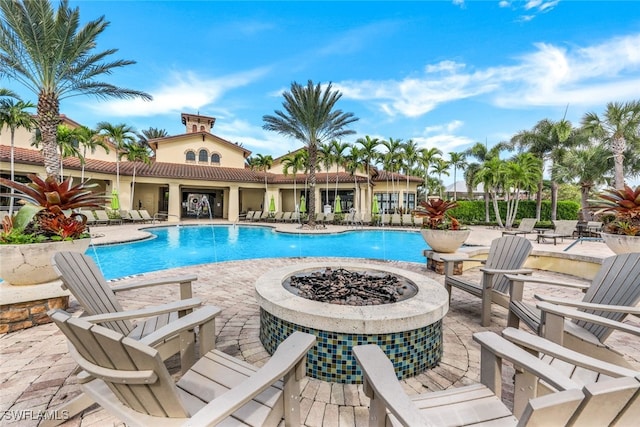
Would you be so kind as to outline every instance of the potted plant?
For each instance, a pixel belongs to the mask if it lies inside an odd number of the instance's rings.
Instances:
[[[596,215],[602,215],[602,220],[607,220],[607,215],[611,216],[608,221],[605,221],[601,235],[605,243],[614,253],[618,254],[636,252],[640,252],[640,185],[633,189],[625,184],[623,189],[608,188],[598,195],[601,200],[589,208],[593,210],[597,210]]]
[[[70,177],[60,183],[53,177],[42,179],[33,173],[27,176],[32,181],[27,184],[0,178],[0,185],[15,190],[15,194],[2,194],[2,196],[16,198],[22,201],[23,205],[14,216],[7,216],[3,219],[0,234],[0,253],[2,260],[0,267],[0,277],[6,282],[13,285],[29,285],[50,282],[58,278],[50,263],[50,258],[53,252],[64,250],[85,252],[91,242],[86,223],[87,219],[85,215],[73,210],[83,208],[100,208],[105,202],[105,197],[93,191],[97,184],[80,183],[74,186]]]
[[[448,213],[448,211],[457,207],[457,202],[453,201],[446,201],[439,198],[432,198],[425,201],[420,202],[419,207],[413,212],[415,217],[423,217],[423,223],[421,231],[422,236],[427,244],[436,252],[449,253],[454,253],[459,249],[469,236],[470,230],[462,226],[459,221]]]

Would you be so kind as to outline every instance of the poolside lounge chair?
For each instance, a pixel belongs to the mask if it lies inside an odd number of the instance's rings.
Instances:
[[[197,280],[197,276],[189,275],[157,279],[116,286],[110,286],[92,259],[86,255],[73,252],[58,252],[52,256],[52,265],[59,275],[64,289],[68,289],[84,309],[85,319],[95,323],[100,323],[112,330],[137,340],[150,336],[149,342],[158,348],[164,359],[179,353],[183,372],[193,365],[196,359],[193,346],[196,340],[196,327],[208,321],[218,314],[219,310],[212,311],[208,309],[191,319],[201,318],[201,322],[193,325],[187,330],[182,330],[178,333],[164,334],[157,331],[166,325],[182,321],[180,317],[194,309],[202,307],[201,300],[192,297],[191,282]],[[137,310],[125,311],[115,295],[116,292],[131,290],[147,287],[153,287],[168,284],[179,284],[181,301]],[[94,402],[82,395],[65,404],[63,408],[73,415],[85,409]],[[213,346],[213,342],[208,341],[206,336],[198,338],[211,347],[207,351]],[[135,324],[129,321],[133,319],[146,319]]]
[[[402,214],[402,226],[407,227],[413,226],[412,225],[412,216],[409,212],[409,214]]]
[[[149,213],[147,210],[139,210],[138,212],[140,216],[143,220],[144,223],[149,222],[153,223],[155,220]]]
[[[348,226],[353,222],[354,214],[355,216],[355,211],[351,211],[351,212],[346,213],[341,221],[341,225]]]
[[[640,404],[638,397],[640,378],[626,377],[616,378],[582,387],[557,370],[496,334],[492,332],[480,332],[473,335],[474,340],[481,345],[480,378],[481,383],[439,391],[408,396],[396,377],[393,365],[377,345],[354,346],[353,352],[364,373],[364,392],[370,399],[369,426],[380,427],[391,425],[416,426],[453,426],[480,425],[521,426],[603,425],[635,423]],[[511,411],[501,400],[503,360],[511,362],[518,368],[553,385],[559,391],[548,395],[531,399],[523,409]],[[515,388],[516,398],[531,391]]]
[[[423,217],[415,216],[413,218],[413,225],[416,227],[421,228],[423,225]]]
[[[363,226],[365,225],[369,226],[372,225],[372,214],[367,212],[362,215],[362,222]]]
[[[120,218],[110,218],[108,214],[105,210],[96,210],[94,212],[99,223],[111,225],[114,224],[122,224],[122,219]]]
[[[354,212],[351,222],[351,225],[354,227],[358,227],[358,226],[362,227],[364,225],[363,222],[362,217],[360,213],[356,211],[357,212]]]
[[[99,224],[98,223],[98,221],[93,212],[94,211],[89,210],[87,211],[81,211],[80,213],[84,215],[87,219],[86,221],[86,225],[90,226]]]
[[[284,211],[282,218],[280,218],[279,222],[289,222],[291,219],[291,215],[292,217],[293,212],[289,211],[285,212]]]
[[[445,273],[445,287],[451,296],[452,287],[456,287],[477,297],[481,298],[481,326],[489,326],[491,314],[491,303],[495,302],[505,308],[509,308],[509,281],[504,274],[531,274],[532,270],[522,268],[532,249],[532,244],[524,237],[507,235],[493,240],[491,244],[485,266],[479,269],[484,273],[479,283],[467,279],[462,276],[453,276],[453,264],[460,261],[471,262],[481,262],[481,261],[453,255],[442,254],[441,258],[444,263]]]
[[[522,234],[526,235],[534,232],[534,227],[537,222],[536,218],[522,218],[517,228],[518,229],[506,230],[502,231],[502,235],[508,234],[509,235],[515,235]]]
[[[640,315],[640,308],[636,306],[640,300],[640,253],[628,253],[607,258],[589,286],[572,285],[534,276],[508,275],[511,285],[508,325],[517,329],[521,320],[536,333],[562,345],[609,362],[624,366],[630,366],[620,354],[605,344],[606,340],[614,330],[618,330],[640,336],[640,329],[622,322],[628,314]],[[535,297],[542,301],[535,306],[522,301],[524,282],[577,288],[586,290],[584,298],[580,301],[538,296]],[[565,322],[565,318],[574,320]]]
[[[578,222],[577,220],[559,220],[554,222],[555,227],[553,231],[542,233],[537,235],[537,244],[545,241],[548,239],[552,239],[555,246],[557,242],[557,239],[561,239],[561,241],[565,238],[569,238],[573,237],[574,232],[576,229]]]
[[[236,425],[277,426],[284,417],[284,425],[300,425],[300,382],[304,376],[307,352],[316,343],[313,335],[296,332],[283,341],[268,362],[260,370],[218,350],[210,350],[175,383],[156,349],[145,340],[136,341],[98,325],[93,325],[81,318],[74,318],[59,309],[48,313],[68,339],[71,355],[86,373],[82,373],[81,389],[107,411],[127,425],[147,426],[164,425]],[[201,327],[214,341],[215,329],[213,320]]]
[[[331,212],[327,214],[324,217],[323,223],[326,225],[327,224],[333,224],[335,220],[335,214]]]
[[[276,212],[273,216],[269,217],[268,220],[270,222],[279,222],[281,221],[284,214],[284,212]]]
[[[260,220],[263,213],[263,211],[255,211],[253,217],[252,216],[251,221],[255,222]]]
[[[301,217],[299,212],[293,212],[290,217],[289,222],[293,223],[294,222],[299,222]]]
[[[241,216],[240,218],[245,221],[251,221],[253,218],[255,212],[251,210],[249,210],[244,217]]]
[[[391,220],[390,224],[393,226],[401,226],[402,224],[402,218],[400,214],[392,214],[391,216]]]
[[[315,214],[315,220],[316,224],[324,224],[324,220],[325,216],[324,213],[320,212],[319,212]]]

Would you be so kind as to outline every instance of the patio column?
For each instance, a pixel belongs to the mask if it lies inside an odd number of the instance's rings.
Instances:
[[[179,222],[181,218],[181,193],[180,184],[176,182],[171,182],[173,183],[169,183],[169,190],[168,213],[168,222]]]
[[[230,185],[228,193],[229,193],[227,205],[228,205],[228,210],[227,219],[232,222],[238,221],[239,217],[239,185]]]

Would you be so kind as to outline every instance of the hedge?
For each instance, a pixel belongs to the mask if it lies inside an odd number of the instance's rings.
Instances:
[[[478,200],[476,201],[458,201],[458,207],[450,211],[452,215],[464,224],[485,224],[485,204],[484,200]],[[557,208],[557,220],[577,220],[579,217],[580,204],[574,201],[559,201]],[[519,202],[516,218],[516,223],[523,218],[536,218],[536,204],[535,200],[524,200]],[[551,224],[551,202],[548,200],[542,200],[541,215],[540,222]],[[506,202],[502,201],[498,201],[498,205],[503,223],[505,221],[506,213]],[[492,201],[489,206],[490,223],[496,223],[496,219]]]

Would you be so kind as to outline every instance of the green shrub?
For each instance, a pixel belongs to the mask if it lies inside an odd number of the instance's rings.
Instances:
[[[485,220],[485,204],[484,200],[476,200],[474,201],[458,201],[458,207],[451,210],[451,215],[458,219],[462,224],[484,224]],[[580,204],[574,201],[559,201],[557,209],[557,220],[577,220],[580,208]],[[535,200],[524,200],[519,202],[516,218],[516,224],[523,218],[536,218],[536,204]],[[551,225],[551,202],[547,200],[543,200],[541,208],[541,221],[548,221]],[[506,216],[506,202],[502,201],[498,201],[498,205],[503,222]],[[496,224],[496,219],[492,203],[489,204],[489,215],[491,223]]]

